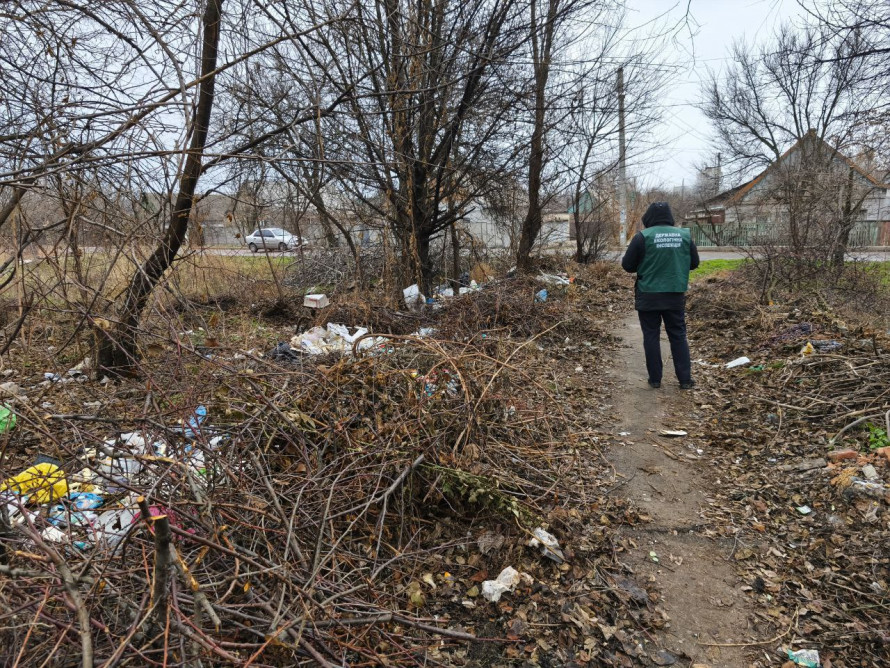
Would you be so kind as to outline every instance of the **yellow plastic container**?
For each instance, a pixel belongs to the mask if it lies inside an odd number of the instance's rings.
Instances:
[[[64,472],[57,465],[50,463],[41,463],[26,469],[8,480],[0,487],[0,491],[9,491],[27,497],[28,501],[39,504],[48,503],[67,495],[68,487]]]

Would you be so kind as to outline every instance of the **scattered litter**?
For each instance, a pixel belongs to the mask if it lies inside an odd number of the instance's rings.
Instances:
[[[89,355],[80,362],[75,366],[68,370],[68,375],[70,376],[83,375],[88,373],[92,368],[92,359]]]
[[[880,483],[864,480],[857,478],[853,478],[850,486],[845,489],[844,493],[848,496],[866,497],[876,499],[883,499],[890,491],[886,486]]]
[[[330,302],[328,298],[325,294],[307,294],[304,298],[303,306],[318,309],[326,307],[330,305]]]
[[[97,494],[86,492],[75,492],[70,495],[69,500],[69,506],[75,510],[92,510],[99,507],[104,503],[104,499]]]
[[[451,396],[457,396],[459,392],[460,388],[456,374],[452,371],[448,369],[434,369],[431,373],[425,376],[416,376],[419,381],[424,385],[423,389],[426,396],[431,397],[441,390]]]
[[[820,352],[831,352],[837,350],[841,348],[843,344],[841,342],[834,340],[815,340],[810,343]]]
[[[729,362],[725,366],[729,369],[734,368],[746,365],[751,363],[751,361],[747,356],[743,356],[735,359]]]
[[[9,491],[22,496],[30,503],[43,504],[64,497],[69,492],[65,475],[58,465],[47,462],[31,466],[8,480],[0,487],[0,491]]]
[[[534,537],[528,541],[528,547],[540,547],[541,554],[559,564],[563,563],[565,559],[562,551],[556,538],[539,526],[533,532]]]
[[[555,275],[541,272],[538,277],[538,280],[549,284],[560,285],[568,285],[573,281],[567,275],[563,274]]]
[[[812,510],[808,505],[804,505],[796,508],[798,512],[802,514],[803,515],[809,515],[812,511]]]
[[[327,328],[328,332],[340,337],[348,343],[353,344],[359,338],[368,333],[368,329],[364,327],[358,327],[355,332],[351,334],[346,326],[332,323],[328,323]]]
[[[95,467],[92,468],[88,467],[82,469],[77,473],[68,476],[68,484],[69,494],[81,493],[79,492],[101,495],[104,491],[100,486],[104,481],[97,474]]]
[[[684,437],[688,435],[687,431],[681,430],[674,430],[664,429],[659,431],[659,436],[670,437]]]
[[[803,347],[800,352],[801,356],[807,356],[811,355],[815,352],[815,348],[811,342],[807,342]]]
[[[193,415],[188,418],[182,429],[183,435],[190,440],[200,433],[200,428],[207,416],[208,412],[206,406],[202,405],[198,405],[195,410]],[[134,433],[129,433],[121,436],[130,446],[144,446],[145,440]],[[141,443],[135,440],[134,437],[140,439]]]
[[[17,523],[20,515],[24,512],[23,503],[23,499],[20,497],[10,492],[0,492],[0,503],[5,507],[6,517],[10,522]]]
[[[114,548],[127,534],[132,526],[138,519],[140,514],[133,498],[129,497],[125,501],[124,507],[104,512],[98,516],[92,526],[92,539],[98,546],[103,544]]]
[[[416,283],[403,290],[404,302],[409,309],[414,310],[426,303],[426,297],[420,292],[420,288]]]
[[[627,436],[631,435],[631,432],[627,431],[621,431],[623,432],[619,432],[619,436]]]
[[[792,652],[791,650],[787,650],[787,655],[789,659],[797,665],[806,667],[807,668],[820,668],[821,663],[818,651],[811,649],[805,649]]]
[[[539,303],[546,302],[548,298],[548,292],[546,289],[542,289],[536,293],[534,300]]]
[[[62,379],[61,375],[57,373],[49,372],[45,372],[43,375],[45,379],[51,382],[51,383],[55,383],[61,381]]]
[[[51,525],[44,528],[41,532],[41,537],[49,541],[59,543],[67,542],[68,537],[67,534],[54,526]]]
[[[295,350],[288,342],[281,342],[265,354],[266,358],[281,362],[290,363],[298,361],[301,359],[301,351]]]
[[[495,580],[487,580],[482,583],[482,594],[485,599],[491,602],[498,602],[502,594],[506,592],[512,592],[520,581],[520,575],[518,571],[511,567],[505,567]]]
[[[0,433],[5,433],[10,431],[15,427],[17,418],[16,415],[11,408],[3,404],[0,404]]]
[[[126,457],[108,457],[98,460],[96,470],[105,480],[107,490],[112,493],[118,493],[126,490],[127,486],[131,484],[132,479],[142,470],[142,463],[135,459]]]
[[[368,328],[358,326],[352,334],[346,326],[334,323],[328,323],[325,328],[315,327],[292,338],[290,344],[295,349],[306,352],[311,355],[320,355],[330,353],[351,354],[354,342],[368,333]],[[387,339],[380,337],[365,337],[358,343],[358,350],[365,351],[374,348],[381,348],[387,344]]]

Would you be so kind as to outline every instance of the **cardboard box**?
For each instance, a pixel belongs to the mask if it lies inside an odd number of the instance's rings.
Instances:
[[[325,294],[305,294],[303,305],[310,308],[323,308],[331,304]]]

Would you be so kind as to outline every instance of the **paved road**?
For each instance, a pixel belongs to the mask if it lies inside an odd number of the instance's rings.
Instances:
[[[748,253],[730,249],[715,249],[699,248],[699,253],[702,260],[709,260],[740,259],[748,257]],[[848,259],[854,259],[874,261],[890,261],[890,251],[886,250],[874,251],[857,251],[848,254]],[[217,255],[230,256],[262,256],[262,252],[254,254],[247,249],[225,248],[207,248],[200,252]],[[294,250],[285,252],[271,251],[269,253],[272,257],[280,255],[289,256],[300,256],[300,250]],[[616,250],[608,253],[606,258],[619,261],[623,253]],[[306,253],[310,255],[312,251],[307,249]]]
[[[734,250],[715,250],[698,248],[701,261],[712,260],[717,260],[740,259],[750,257],[747,253]],[[885,262],[890,261],[890,251],[883,250],[879,251],[857,251],[847,254],[847,260],[874,261],[881,261]],[[621,253],[615,250],[609,259],[620,260]]]

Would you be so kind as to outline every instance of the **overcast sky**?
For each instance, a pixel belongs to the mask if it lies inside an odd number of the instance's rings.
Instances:
[[[801,17],[804,13],[797,0],[627,0],[628,24],[643,32],[659,29],[673,29],[673,36],[664,54],[665,59],[676,66],[676,76],[671,76],[663,97],[665,122],[655,130],[655,140],[661,148],[658,160],[628,165],[628,172],[642,179],[641,185],[648,186],[662,185],[667,186],[691,185],[695,182],[698,165],[714,163],[715,155],[710,144],[711,129],[707,120],[696,107],[701,95],[700,83],[706,76],[708,68],[719,70],[727,62],[728,49],[736,38],[744,38],[750,43],[767,39],[780,22]],[[690,22],[682,24],[689,4]],[[727,188],[736,184],[724,183]]]

